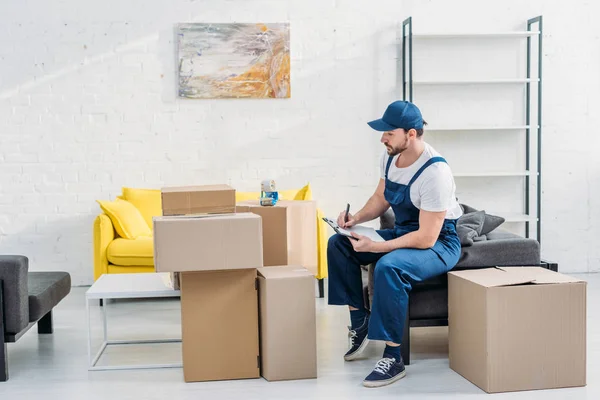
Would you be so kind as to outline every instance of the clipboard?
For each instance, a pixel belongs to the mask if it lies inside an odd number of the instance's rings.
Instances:
[[[385,241],[377,232],[375,229],[369,227],[357,225],[349,229],[342,228],[333,220],[326,217],[321,218],[337,233],[341,235],[349,238],[354,240],[358,240],[350,234],[355,233],[359,235],[368,237],[370,239],[375,242],[381,242]]]
[[[340,228],[336,221],[334,221],[326,217],[321,218],[337,233],[343,236],[345,236],[349,238],[354,240],[358,240],[358,239],[352,236],[350,231],[346,230],[347,229]]]

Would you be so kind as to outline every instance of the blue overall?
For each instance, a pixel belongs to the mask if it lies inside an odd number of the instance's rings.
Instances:
[[[456,231],[456,220],[446,219],[443,224],[438,239],[432,248],[426,249],[400,248],[388,253],[355,252],[349,239],[338,234],[331,237],[328,244],[328,257],[329,285],[328,304],[333,305],[347,305],[364,310],[362,276],[360,266],[376,262],[374,273],[374,288],[368,334],[369,339],[385,341],[401,344],[408,302],[408,296],[413,284],[446,273],[454,267],[459,259],[461,247]],[[393,158],[389,157],[385,172],[385,198],[391,206],[395,215],[395,225],[393,229],[378,230],[379,234],[387,241],[417,230],[419,226],[419,209],[414,206],[410,198],[410,187],[426,168],[437,162],[447,162],[441,157],[434,157],[427,161],[416,173],[407,185],[395,183],[388,179],[388,174]]]

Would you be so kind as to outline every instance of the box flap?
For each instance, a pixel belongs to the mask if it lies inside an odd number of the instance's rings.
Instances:
[[[231,186],[224,184],[219,184],[217,185],[212,185],[192,186],[170,187],[165,187],[161,188],[161,192],[166,193],[191,192],[196,192],[219,191],[230,191],[235,190]]]
[[[288,205],[282,200],[280,200],[273,206],[265,206],[261,205],[259,200],[243,200],[245,201],[236,202],[236,206],[246,207],[251,208],[255,207],[258,208],[284,208]]]
[[[464,279],[468,280],[485,287],[492,287],[511,286],[527,284],[544,284],[569,283],[582,282],[580,280],[555,272],[539,267],[500,267],[471,270],[458,271],[449,273]]]
[[[307,277],[314,278],[313,274],[305,268],[301,266],[271,266],[269,267],[258,268],[258,274],[266,279],[283,279],[288,278]]]
[[[534,278],[532,283],[539,284],[569,283],[573,283],[584,282],[583,280],[579,279],[566,275],[543,268],[539,267],[528,267],[524,266],[522,267],[508,267],[498,268],[503,270],[515,268],[520,272],[533,275]]]
[[[259,200],[246,200],[242,201],[236,202],[236,206],[251,207],[267,207],[265,206],[261,206],[259,202]],[[274,206],[270,206],[268,207],[272,207]],[[276,204],[275,208],[277,206]]]
[[[280,200],[273,206],[264,206],[260,205],[260,200],[247,200],[236,202],[236,206],[247,207],[273,208],[283,208],[293,206],[300,206],[308,204],[316,203],[315,201],[309,200]]]
[[[216,214],[203,214],[185,215],[163,216],[157,216],[153,217],[153,221],[163,221],[187,219],[190,220],[207,218],[208,219],[243,219],[258,218],[255,214],[248,212],[242,212],[233,214],[232,213]]]

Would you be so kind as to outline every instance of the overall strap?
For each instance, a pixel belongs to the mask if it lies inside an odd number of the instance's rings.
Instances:
[[[393,160],[393,157],[391,156],[388,157],[387,165],[385,171],[385,178],[388,179],[388,173]]]
[[[442,157],[433,157],[430,159],[417,171],[408,184],[408,186],[411,186],[414,182],[422,173],[426,168],[433,164],[438,162],[442,162],[446,163],[446,160]]]

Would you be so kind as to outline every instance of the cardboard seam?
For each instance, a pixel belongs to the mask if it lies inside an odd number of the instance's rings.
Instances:
[[[490,292],[486,287],[485,292],[484,300],[485,304],[484,310],[485,309],[484,321],[485,331],[485,341],[484,345],[485,351],[487,355],[485,365],[486,371],[486,388],[485,390],[489,392],[491,389],[491,373],[490,375],[491,367],[491,357],[489,357],[489,351],[490,335],[489,324],[490,304],[489,300]]]

